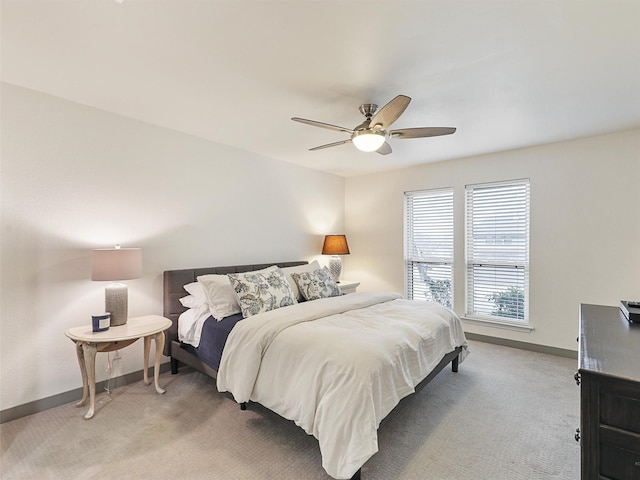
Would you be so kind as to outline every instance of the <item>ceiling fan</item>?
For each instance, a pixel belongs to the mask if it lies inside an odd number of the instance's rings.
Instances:
[[[379,110],[377,104],[364,104],[359,107],[359,111],[366,117],[362,123],[352,129],[292,116],[293,121],[350,134],[348,139],[311,148],[310,151],[318,150],[340,145],[351,142],[360,150],[366,152],[376,152],[383,155],[393,152],[387,140],[396,138],[401,139],[420,138],[453,134],[457,128],[449,127],[425,127],[387,130],[403,113],[411,101],[410,97],[403,95],[398,95]]]

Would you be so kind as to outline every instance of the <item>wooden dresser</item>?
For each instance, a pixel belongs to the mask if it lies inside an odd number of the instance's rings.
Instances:
[[[576,378],[581,390],[581,420],[580,431],[576,437],[581,442],[581,479],[586,480],[610,479],[615,480],[640,480],[640,324],[630,324],[616,307],[582,304],[580,310],[579,368]]]

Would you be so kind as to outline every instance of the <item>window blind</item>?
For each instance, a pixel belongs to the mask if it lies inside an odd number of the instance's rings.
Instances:
[[[528,324],[529,229],[529,215],[530,207],[529,180],[519,180],[511,182],[466,186],[466,193],[466,315],[472,317],[486,317]]]
[[[454,245],[453,210],[453,189],[439,189],[405,193],[405,253],[406,297],[410,299],[434,301],[451,308],[453,304],[453,267]]]

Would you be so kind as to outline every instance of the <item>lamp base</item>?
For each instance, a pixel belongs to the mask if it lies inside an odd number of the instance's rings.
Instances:
[[[126,324],[128,315],[128,295],[127,286],[122,283],[113,283],[105,288],[105,311],[111,314],[110,326],[117,326]]]
[[[339,284],[342,268],[342,259],[338,256],[331,256],[329,262],[329,270],[335,282]]]

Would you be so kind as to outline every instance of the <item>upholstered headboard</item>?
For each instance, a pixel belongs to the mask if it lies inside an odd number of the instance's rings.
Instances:
[[[218,274],[223,275],[233,273],[239,273],[262,269],[274,265],[281,267],[297,266],[309,263],[305,261],[294,261],[292,262],[278,262],[259,264],[232,266],[197,268],[165,271],[163,278],[163,315],[172,321],[172,326],[165,332],[166,338],[163,352],[165,356],[170,356],[171,348],[171,342],[178,339],[178,332],[177,319],[186,309],[178,300],[187,295],[183,286],[191,282],[195,282],[198,276],[209,274]]]

